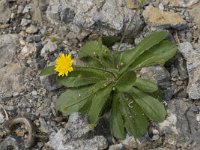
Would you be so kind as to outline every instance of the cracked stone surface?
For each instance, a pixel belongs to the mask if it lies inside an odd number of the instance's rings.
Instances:
[[[195,50],[191,44],[192,43],[186,42],[182,43],[180,43],[178,48],[179,50],[182,54],[186,60],[187,64],[187,69],[189,77],[189,82],[187,88],[187,92],[189,96],[189,98],[194,99],[200,99],[200,55],[199,50]]]
[[[106,139],[102,136],[98,136],[90,137],[89,139],[85,138],[81,138],[81,137],[86,136],[89,132],[90,130],[88,126],[88,122],[86,117],[84,117],[77,113],[75,113],[71,115],[68,121],[67,127],[61,129],[57,132],[52,133],[50,137],[49,145],[55,149],[53,150],[64,150],[68,149],[73,150],[81,150],[85,149],[90,150],[102,150],[107,148],[108,144]]]
[[[118,33],[122,32],[125,27],[126,26],[131,22],[129,29],[133,34],[135,34],[141,29],[143,25],[143,21],[141,19],[136,13],[136,12],[132,10],[127,8],[124,2],[125,1],[119,0],[120,1],[113,0],[105,1],[107,0],[102,0],[98,1],[94,0],[83,0],[79,1],[75,0],[70,0],[66,1],[62,0],[60,2],[56,0],[50,0],[49,6],[47,10],[47,18],[53,23],[57,24],[60,22],[66,23],[70,23],[73,22],[73,23],[81,28],[88,30],[99,29],[103,32],[105,31],[111,33]]]
[[[191,101],[187,99],[173,99],[168,105],[168,116],[164,122],[159,124],[160,130],[161,133],[165,134],[165,142],[166,146],[169,145],[169,148],[174,146],[177,145],[181,147],[183,149],[195,149],[200,146],[200,138],[199,140],[200,132],[200,128],[199,124],[196,119],[196,114],[192,111],[191,106]],[[188,143],[192,143],[191,145]]]
[[[25,69],[21,67],[20,64],[16,63],[12,63],[4,67],[0,70],[0,90],[1,94],[5,95],[6,96],[13,96],[11,95],[15,92],[20,93],[24,88],[23,82],[24,78],[23,74],[24,70]]]
[[[18,36],[14,34],[6,34],[4,35],[0,35],[0,57],[1,55],[0,64],[0,68],[1,68],[7,64],[11,63],[13,58],[15,55],[17,47],[18,41]]]

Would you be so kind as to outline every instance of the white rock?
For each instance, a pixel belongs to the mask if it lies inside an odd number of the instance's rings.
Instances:
[[[5,120],[4,116],[0,111],[0,124],[2,124]]]
[[[31,92],[32,96],[37,96],[37,91],[33,91]]]
[[[164,7],[162,3],[159,4],[159,9],[162,11],[164,11]]]
[[[197,114],[196,117],[196,119],[199,123],[200,121],[200,114]]]
[[[33,44],[28,44],[24,46],[21,51],[19,55],[20,60],[21,59],[25,59],[26,58],[36,51],[36,49]]]
[[[24,27],[30,24],[31,22],[32,21],[28,19],[24,19],[24,17],[21,21],[20,25],[21,23],[21,27],[22,25]]]

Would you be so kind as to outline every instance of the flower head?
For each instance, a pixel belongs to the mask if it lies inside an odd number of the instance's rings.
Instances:
[[[56,60],[55,71],[59,72],[58,73],[58,76],[64,76],[64,75],[68,76],[68,73],[72,71],[73,71],[73,66],[72,68],[73,60],[71,59],[71,55],[69,54],[70,55],[66,55],[62,53]]]

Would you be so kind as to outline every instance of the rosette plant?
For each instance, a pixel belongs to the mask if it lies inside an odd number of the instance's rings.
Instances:
[[[78,57],[85,62],[81,65],[73,64],[73,69],[69,72],[68,76],[56,76],[59,83],[67,87],[66,92],[62,93],[58,99],[56,105],[56,109],[67,116],[74,112],[80,112],[88,115],[90,124],[94,128],[100,117],[105,113],[110,113],[110,128],[113,136],[119,139],[125,138],[126,132],[130,133],[135,137],[139,137],[146,133],[149,122],[161,122],[165,119],[166,113],[164,106],[159,98],[158,86],[152,81],[146,80],[136,75],[136,72],[140,70],[142,67],[146,67],[152,65],[163,64],[175,55],[176,51],[176,45],[167,40],[168,32],[163,31],[161,32],[154,32],[145,38],[134,48],[123,51],[113,51],[109,49],[115,41],[115,38],[108,37],[104,37],[100,39],[87,42],[79,51]],[[50,66],[41,71],[42,76],[54,73],[60,73],[55,71],[55,66]]]

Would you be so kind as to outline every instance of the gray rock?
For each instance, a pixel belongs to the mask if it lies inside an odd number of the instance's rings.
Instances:
[[[30,43],[34,42],[34,36],[27,36],[26,40],[29,44]]]
[[[67,149],[74,150],[81,150],[85,149],[90,150],[102,150],[107,148],[108,144],[106,139],[102,136],[96,136],[88,138],[88,139],[83,137],[91,130],[89,130],[87,118],[82,116],[78,113],[73,113],[69,118],[67,127],[60,129],[56,134],[55,132],[50,135],[50,139],[48,143],[49,146],[56,150],[69,150]]]
[[[186,60],[187,62],[187,69],[189,78],[189,82],[187,88],[187,92],[189,96],[190,99],[199,99],[200,97],[200,64],[200,55],[199,51],[193,49],[193,48],[190,42],[179,43],[178,49],[182,54]]]
[[[19,150],[22,148],[20,147],[19,146],[16,140],[17,139],[15,139],[11,137],[7,137],[4,141],[0,143],[0,149],[2,150],[6,150],[10,148],[12,145],[12,149],[15,150]]]
[[[24,69],[18,64],[16,63],[12,63],[8,65],[7,66],[0,69],[0,91],[6,95],[12,95],[12,93],[16,92],[20,93],[24,88],[23,82],[24,78],[23,73],[24,73]]]
[[[62,130],[61,129],[58,133],[53,136],[50,136],[50,140],[49,145],[51,147],[55,150],[102,150],[107,148],[108,144],[106,140],[103,136],[95,136],[94,138],[90,139],[83,139],[73,140],[69,142],[66,142],[65,144],[62,142],[65,137]]]
[[[163,66],[149,66],[151,67],[146,67],[142,68],[139,74],[140,74],[141,78],[148,79],[153,81],[158,84],[158,86],[162,89],[163,95],[163,99],[166,100],[170,100],[172,97],[174,93],[174,91],[171,87],[170,74]]]
[[[146,67],[142,68],[140,72],[140,76],[145,79],[149,79],[155,81],[160,87],[165,88],[169,87],[170,85],[170,73],[162,66],[149,66],[151,67]]]
[[[99,29],[103,31],[101,32],[117,33],[122,32],[126,26],[130,23],[129,29],[128,29],[127,33],[131,33],[133,35],[137,34],[137,33],[143,26],[143,22],[139,14],[136,14],[136,12],[128,8],[126,4],[123,0],[104,0],[97,1],[91,0],[80,0],[82,1],[76,0],[67,0],[69,1],[61,0],[60,1],[54,0],[50,0],[50,3],[46,13],[47,13],[47,17],[52,23],[57,24],[62,22],[63,23],[73,23],[81,28],[88,30],[92,30]]]
[[[31,8],[31,5],[29,4],[25,6],[22,13],[24,14],[30,12]]]
[[[24,27],[30,24],[31,22],[32,21],[28,19],[24,19],[24,17],[21,21],[20,25],[21,23],[21,27],[22,25]]]
[[[75,14],[74,14],[73,10],[70,9],[70,6],[68,6],[67,1],[61,0],[60,1],[54,0],[50,0],[50,1],[46,14],[47,12],[47,17],[53,24],[57,24],[62,23],[60,22],[67,23],[72,22]]]
[[[114,51],[119,51],[117,50],[122,51],[133,48],[134,46],[131,44],[127,43],[123,43],[119,44],[121,43],[117,43],[113,45],[112,48]]]
[[[50,41],[52,40],[48,40],[47,44],[45,44],[41,51],[40,55],[44,57],[46,57],[47,53],[50,52],[54,52],[57,48],[57,44],[52,42]]]
[[[143,16],[145,20],[145,22],[151,26],[155,27],[168,28],[173,27],[171,28],[181,29],[186,27],[186,23],[180,15],[176,13],[166,11],[162,11],[158,8],[151,6],[147,6],[143,12]]]
[[[7,34],[5,35],[0,35],[0,68],[1,68],[6,65],[6,64],[11,63],[16,51],[18,44],[17,46],[18,42],[18,36],[13,34]]]
[[[39,35],[35,35],[34,38],[34,42],[36,42],[36,43],[41,41],[41,36]]]
[[[133,136],[129,136],[127,135],[126,139],[120,141],[120,143],[122,143],[126,149],[134,149],[138,148],[138,144],[136,140]]]
[[[177,69],[179,76],[180,79],[184,80],[188,78],[187,68],[186,65],[185,60],[181,54],[179,52],[176,56],[175,66]]]
[[[125,147],[121,144],[117,144],[109,146],[109,149],[107,150],[123,150],[124,148]]]
[[[163,133],[165,136],[163,143],[164,143],[170,147],[167,148],[173,148],[178,146],[181,149],[198,149],[200,145],[200,138],[199,140],[200,132],[200,127],[198,122],[196,119],[196,114],[193,113],[192,108],[191,109],[192,104],[190,100],[184,99],[173,99],[168,105],[168,115],[165,121],[159,124],[159,128],[162,135]]]
[[[6,0],[1,0],[0,3],[0,23],[7,23],[8,22],[11,15],[11,11],[9,7],[8,1]]]
[[[161,3],[165,4],[169,4],[173,6],[180,7],[190,7],[195,4],[199,2],[199,0],[163,0],[163,2]]]
[[[39,128],[41,132],[45,133],[49,133],[49,129],[47,124],[45,120],[43,119],[45,118],[39,118],[40,124],[40,128]]]
[[[44,88],[48,90],[48,91],[52,91],[57,89],[61,87],[60,83],[59,85],[56,79],[56,75],[50,75],[48,76],[40,76],[40,81]]]
[[[89,130],[88,122],[87,118],[83,116],[78,113],[72,113],[74,114],[70,115],[70,117],[69,117],[67,125],[69,126],[67,126],[68,132],[69,130],[72,134],[73,132],[73,137],[75,138],[79,138],[89,132],[90,128]]]

